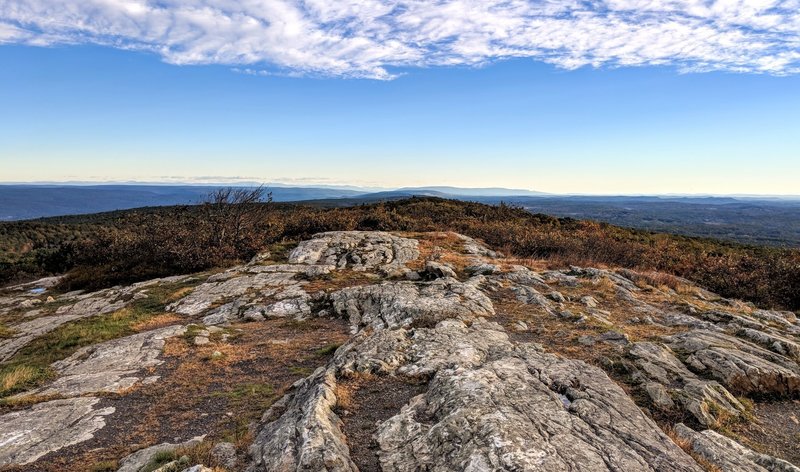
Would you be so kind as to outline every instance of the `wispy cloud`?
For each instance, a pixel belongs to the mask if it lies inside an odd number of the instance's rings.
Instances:
[[[227,64],[247,73],[298,75],[305,74],[390,79],[398,68],[481,64],[513,57],[531,58],[565,68],[670,65],[685,71],[717,70],[779,74],[800,73],[800,0],[157,0],[0,0],[0,42],[39,45],[85,43],[151,51],[176,64]]]

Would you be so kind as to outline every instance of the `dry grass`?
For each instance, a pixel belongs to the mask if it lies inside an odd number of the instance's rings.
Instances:
[[[0,339],[4,339],[13,337],[15,335],[15,331],[12,329],[1,323],[0,324]]]
[[[665,430],[668,437],[679,447],[689,455],[707,472],[723,472],[723,470],[695,452],[691,445],[690,441],[679,436],[671,426]]]
[[[219,466],[211,454],[213,443],[208,441],[204,441],[195,445],[176,449],[174,453],[175,458],[187,457],[189,458],[188,463],[193,465],[196,464],[201,464],[210,465],[213,472],[230,472],[226,468]]]
[[[639,272],[628,270],[623,274],[633,281],[638,287],[644,289],[651,288],[656,288],[663,291],[667,291],[672,290],[679,294],[689,295],[693,295],[697,292],[697,288],[693,285],[685,280],[670,274],[662,272],[651,271]]]
[[[8,409],[15,410],[22,409],[42,402],[54,400],[61,397],[58,395],[23,395],[19,396],[14,396],[0,399],[0,406],[10,408]]]
[[[423,270],[427,261],[433,261],[449,265],[459,274],[463,274],[465,267],[472,264],[476,256],[470,255],[464,253],[464,241],[452,232],[424,232],[422,233],[400,233],[401,236],[416,239],[420,242],[418,247],[420,254],[419,258],[414,261],[410,261],[407,265],[411,270]]]
[[[602,277],[593,283],[597,293],[598,292],[605,296],[609,295],[613,295],[617,287],[615,283],[607,277]]]
[[[535,272],[541,272],[552,269],[551,268],[547,261],[542,259],[513,257],[507,257],[503,259],[503,264],[500,266],[505,270],[510,270],[512,265],[518,265],[523,266]]]
[[[352,410],[354,406],[354,401],[353,399],[358,387],[355,382],[337,382],[335,393],[336,397],[336,407],[341,410]]]
[[[138,332],[142,332],[160,328],[183,322],[186,319],[172,313],[164,313],[142,321],[131,324],[132,329]]]
[[[184,297],[193,291],[195,287],[183,287],[170,294],[166,301],[168,302],[172,302]]]
[[[38,377],[38,370],[27,365],[16,365],[0,373],[0,396],[8,392],[18,391],[30,384]]]

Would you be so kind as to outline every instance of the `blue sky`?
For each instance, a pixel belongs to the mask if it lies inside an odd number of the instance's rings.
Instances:
[[[0,55],[0,181],[218,181],[235,179],[396,187],[424,185],[501,186],[565,193],[681,193],[798,194],[800,178],[800,80],[784,46],[746,58],[746,46],[734,63],[718,50],[720,61],[675,55],[640,57],[638,63],[626,55],[607,53],[599,64],[570,63],[578,56],[538,57],[452,56],[413,61],[352,59],[344,65],[309,59],[302,63],[258,57],[228,60],[225,46],[215,45],[219,60],[194,55],[189,58],[124,41],[62,39],[31,20],[12,19],[13,28],[35,32],[24,40],[2,39],[6,0],[0,6]],[[174,48],[187,56],[193,45]]]

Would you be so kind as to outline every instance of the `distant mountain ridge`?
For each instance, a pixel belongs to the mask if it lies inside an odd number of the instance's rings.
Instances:
[[[194,185],[139,185],[112,184],[108,185],[0,185],[0,221],[8,221],[77,214],[85,214],[150,206],[162,206],[200,203],[212,191],[225,185],[204,186]],[[289,201],[351,197],[364,193],[348,190],[317,187],[269,187],[275,201]]]
[[[276,202],[295,202],[321,207],[342,207],[414,197],[434,197],[494,204],[502,202],[519,206],[533,213],[543,213],[556,216],[602,221],[621,226],[692,236],[702,236],[748,243],[800,247],[800,200],[787,197],[713,196],[696,195],[620,196],[556,195],[528,190],[497,188],[466,188],[445,186],[411,187],[389,190],[361,189],[357,187],[335,186],[304,187],[281,184],[266,184]],[[210,191],[227,185],[108,184],[104,185],[85,185],[31,184],[25,185],[0,185],[0,221],[11,221],[53,216],[77,215],[144,207],[198,204]]]
[[[200,203],[210,191],[230,185],[224,184],[192,185],[147,184],[102,184],[98,185],[54,184],[12,184],[0,185],[0,221],[9,221],[76,214],[84,214],[151,206],[162,206]],[[510,196],[532,196],[545,194],[528,190],[496,188],[422,187],[377,191],[373,188],[365,189],[346,186],[291,186],[283,184],[266,184],[274,200],[279,202],[350,198],[360,198],[374,200],[413,196],[436,196],[446,198]]]

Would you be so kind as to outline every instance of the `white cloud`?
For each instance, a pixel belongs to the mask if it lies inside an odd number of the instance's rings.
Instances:
[[[530,58],[566,68],[653,65],[671,65],[685,71],[717,70],[787,74],[800,73],[800,0],[237,0],[0,0],[0,43],[46,44],[88,43],[151,51],[176,64],[224,64],[239,67],[241,71],[263,70],[287,75],[310,74],[388,79],[396,68],[480,64],[512,57]]]

